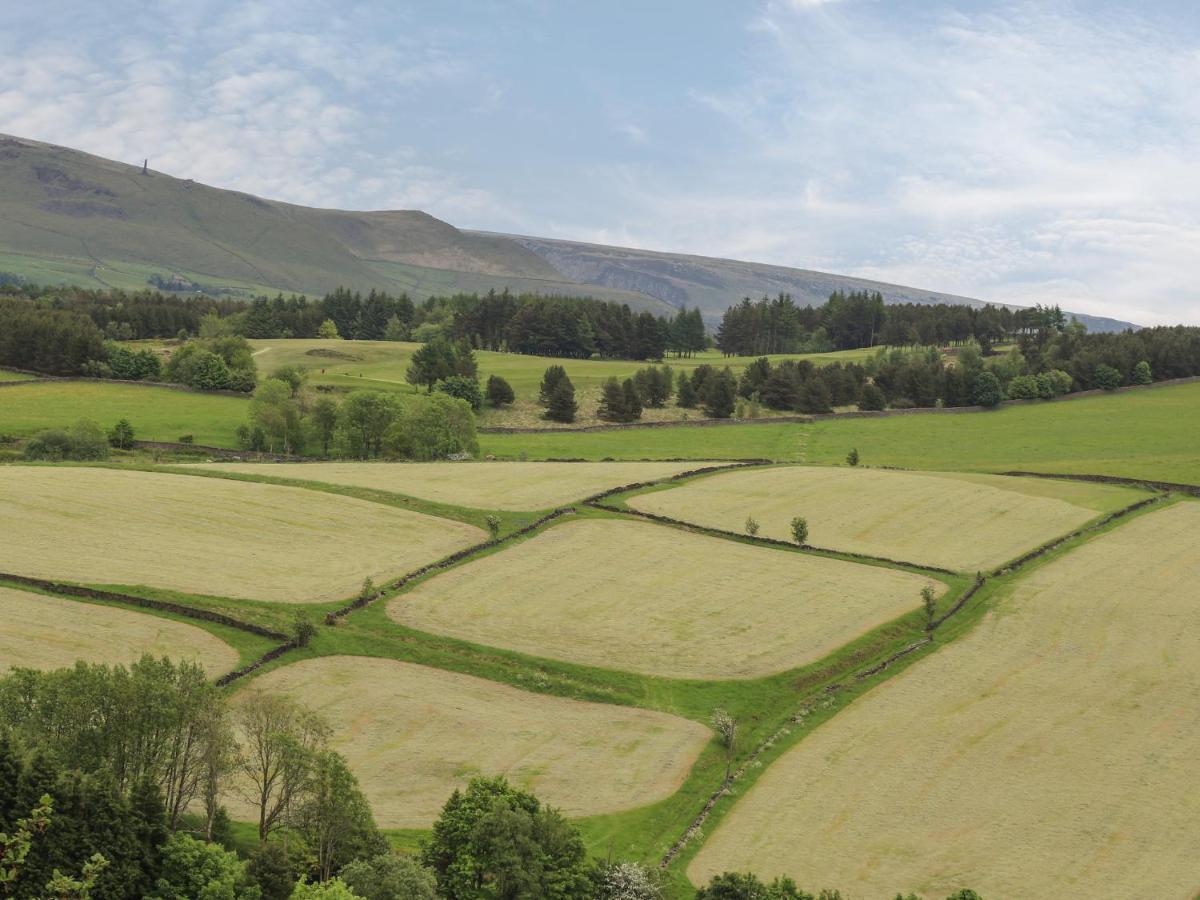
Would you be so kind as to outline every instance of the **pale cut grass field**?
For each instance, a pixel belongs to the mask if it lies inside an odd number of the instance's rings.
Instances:
[[[1192,899],[1200,887],[1194,825],[1200,817],[1200,785],[1196,765],[1200,726],[1200,557],[1196,552],[1200,504],[1188,501],[1138,518],[1022,578],[978,627],[855,702],[772,765],[720,823],[687,871],[695,884],[727,869],[756,871],[761,877],[791,872],[807,884],[834,885],[855,897],[891,897],[897,890],[939,897],[966,885],[988,898],[1141,897]]]
[[[17,667],[45,670],[71,666],[77,661],[128,665],[147,653],[200,663],[211,678],[233,670],[238,662],[238,653],[224,641],[193,625],[129,610],[69,600],[0,587],[0,674]]]
[[[457,522],[356,499],[291,487],[192,476],[85,467],[0,466],[0,534],[6,535],[0,569],[22,575],[91,583],[150,586],[193,593],[297,603],[330,601],[352,595],[367,576],[380,580],[403,573],[485,539],[483,530]]]
[[[761,677],[820,659],[855,637],[920,605],[920,589],[933,581],[897,570],[759,547],[636,521],[588,520],[558,525],[517,546],[444,572],[391,601],[387,611],[396,621],[417,629],[560,660],[666,677],[713,679]]]
[[[475,677],[387,659],[341,656],[302,661],[273,671],[251,683],[253,688],[294,697],[325,716],[334,728],[333,746],[343,753],[370,801],[377,821],[384,827],[428,827],[452,792],[477,775],[502,775],[570,816],[604,814],[653,803],[676,792],[712,733],[699,723],[663,713],[533,693]],[[248,810],[234,807],[237,817],[248,817]]]
[[[991,569],[1099,515],[1130,504],[1146,495],[1129,489],[1087,483],[974,474],[926,473],[843,467],[781,467],[720,474],[630,499],[633,508],[713,527],[742,532],[748,515],[760,522],[762,536],[791,540],[790,523],[794,516],[807,517],[810,543],[816,546],[883,557],[968,572]]]
[[[318,463],[229,463],[197,464],[196,468],[298,479],[390,491],[442,503],[477,508],[518,511],[535,511],[570,503],[614,487],[664,478],[707,465],[701,462],[653,463],[459,462],[409,463],[375,462],[322,462]]]

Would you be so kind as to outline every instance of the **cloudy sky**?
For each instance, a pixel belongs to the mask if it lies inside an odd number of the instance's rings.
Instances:
[[[922,0],[442,0],[357,2],[326,0],[41,0],[0,4],[0,131],[63,144],[205,182],[305,204],[365,209],[420,208],[463,226],[603,242],[823,269],[1018,304],[1046,303],[1146,323],[1200,321],[1200,9],[1193,0],[989,2]]]

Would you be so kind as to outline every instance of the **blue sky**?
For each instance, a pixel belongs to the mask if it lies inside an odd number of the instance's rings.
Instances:
[[[905,2],[901,0],[668,0],[336,3],[307,0],[108,0],[102,3],[45,0],[0,7],[0,131],[61,143],[210,183],[304,204],[368,209],[422,208],[457,225],[819,268],[1013,303],[1058,302],[1070,309],[1146,322],[1200,322],[1200,9],[1192,2]]]

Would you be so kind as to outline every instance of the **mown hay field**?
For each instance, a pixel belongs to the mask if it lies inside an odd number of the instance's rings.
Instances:
[[[754,546],[647,523],[604,519],[570,522],[552,528],[519,545],[437,575],[391,601],[388,610],[393,619],[413,628],[559,660],[659,676],[706,679],[747,678],[777,673],[822,658],[855,637],[918,606],[924,585],[942,586],[923,577],[891,569]]]
[[[665,478],[706,465],[698,462],[670,463],[592,463],[518,462],[458,463],[324,462],[320,463],[230,463],[196,464],[195,468],[315,481],[395,492],[432,501],[467,507],[517,511],[535,511],[574,502],[613,487]]]
[[[146,653],[200,663],[211,678],[236,668],[238,653],[223,641],[198,627],[173,620],[124,609],[69,600],[0,587],[0,675],[15,667],[46,670],[72,666],[77,661],[127,665]]]
[[[790,541],[790,521],[797,515],[807,518],[812,545],[970,572],[993,568],[1101,514],[1135,502],[1146,495],[1128,489],[1087,483],[969,474],[899,472],[856,468],[784,467],[733,472],[692,481],[675,488],[650,493],[630,499],[633,508],[695,523],[741,532],[749,515],[760,523],[762,535]]]
[[[290,487],[192,476],[86,467],[0,466],[0,532],[6,536],[1,568],[14,574],[99,584],[141,585],[187,592],[296,603],[329,601],[353,595],[366,576],[379,580],[406,572],[487,538],[483,530],[458,522],[342,496]]]
[[[435,819],[450,793],[476,775],[502,775],[570,816],[603,814],[654,803],[677,791],[712,732],[698,723],[663,713],[537,694],[471,676],[385,659],[337,656],[302,661],[273,671],[253,682],[252,689],[289,695],[324,715],[334,727],[333,746],[343,753],[370,800],[378,823],[386,827],[426,827]]]
[[[998,898],[1125,897],[1192,898],[1200,885],[1194,826],[1200,814],[1200,780],[1196,776],[1196,749],[1200,742],[1200,570],[1195,536],[1200,529],[1200,503],[1186,502],[1136,518],[1019,579],[978,627],[860,698],[771,765],[721,822],[689,867],[691,881],[701,883],[719,871],[752,869],[764,876],[790,872],[810,884],[835,884],[855,897],[886,897],[900,891],[942,896],[964,885]]]

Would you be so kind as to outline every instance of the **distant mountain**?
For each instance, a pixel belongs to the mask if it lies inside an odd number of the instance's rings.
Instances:
[[[744,297],[788,292],[800,303],[821,304],[833,290],[878,289],[888,302],[983,304],[975,299],[824,273],[762,264],[459,229],[418,210],[361,212],[308,208],[205,185],[42,142],[0,135],[0,281],[10,279],[134,290],[153,286],[242,297],[279,291],[320,295],[342,285],[359,290],[406,291],[417,300],[435,294],[496,290],[595,296],[663,314],[683,306],[699,307],[712,325],[727,307]],[[1131,328],[1128,322],[1078,315],[1093,331]]]
[[[986,303],[978,299],[823,272],[727,259],[650,251],[561,240],[512,235],[510,239],[535,252],[565,276],[583,283],[648,294],[676,306],[699,307],[709,323],[715,323],[727,307],[746,295],[753,298],[787,292],[801,305],[818,305],[825,302],[833,291],[879,291],[886,303],[961,304],[980,307]],[[1119,320],[1073,313],[1091,331],[1118,331],[1137,326]]]

